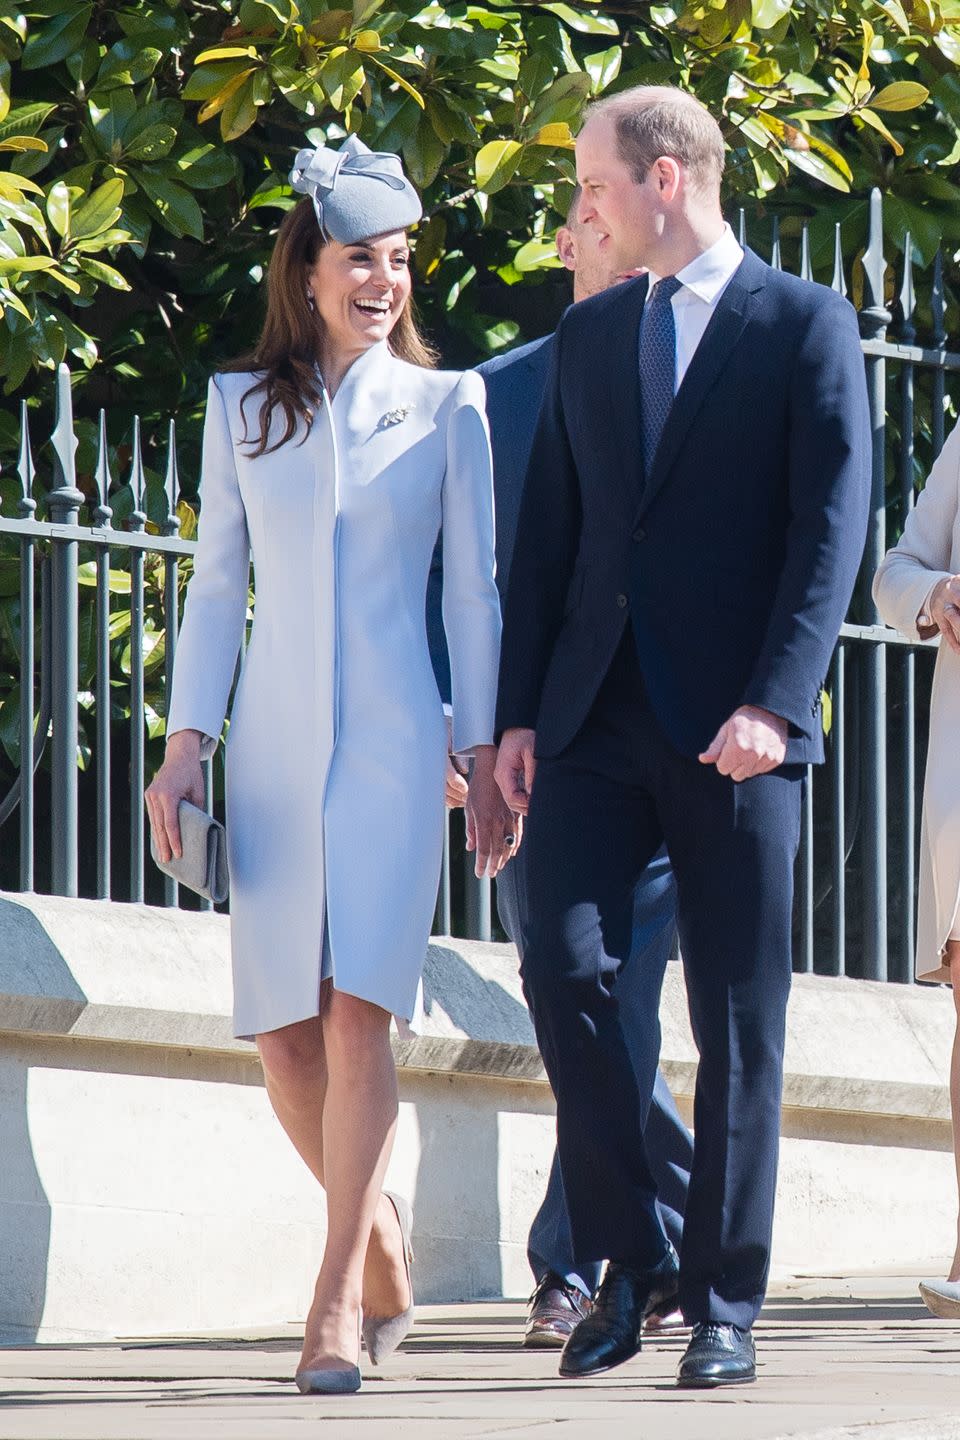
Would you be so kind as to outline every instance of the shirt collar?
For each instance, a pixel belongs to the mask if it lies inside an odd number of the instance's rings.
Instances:
[[[707,304],[712,304],[723,290],[743,260],[743,250],[737,241],[729,224],[725,223],[723,233],[717,241],[675,275],[682,285]],[[651,270],[649,274],[648,298],[654,286],[661,277]]]

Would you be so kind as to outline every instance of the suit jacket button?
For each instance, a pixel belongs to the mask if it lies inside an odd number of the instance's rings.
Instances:
[[[616,601],[618,607],[623,608],[627,607],[628,601],[627,597],[624,593],[617,594]]]
[[[633,533],[632,539],[636,542],[641,542],[646,539],[647,533],[643,526],[637,526]]]

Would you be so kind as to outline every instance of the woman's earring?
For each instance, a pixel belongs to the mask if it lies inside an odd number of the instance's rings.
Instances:
[[[305,293],[308,307],[312,312],[315,308],[315,304],[312,290],[308,288]]]

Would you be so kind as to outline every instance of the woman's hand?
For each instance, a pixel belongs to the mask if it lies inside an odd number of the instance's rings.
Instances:
[[[494,777],[494,767],[497,753],[495,745],[477,746],[465,807],[467,851],[476,851],[475,875],[493,877],[519,848],[522,832],[522,819],[514,814],[506,804]]]
[[[179,859],[182,854],[178,809],[180,801],[186,799],[201,809],[204,804],[204,783],[200,759],[201,733],[195,730],[176,731],[168,740],[163,764],[144,794],[160,861],[166,863],[174,856]]]
[[[938,582],[931,595],[928,611],[932,623],[940,633],[947,645],[956,653],[960,654],[960,576],[954,576]]]
[[[447,755],[445,785],[445,800],[447,808],[463,808],[466,803],[468,788],[465,768],[461,768],[463,762],[452,754],[452,719],[448,714],[446,718],[447,739]]]

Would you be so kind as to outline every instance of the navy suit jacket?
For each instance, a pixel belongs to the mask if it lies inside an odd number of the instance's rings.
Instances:
[[[548,335],[484,362],[476,368],[485,381],[487,413],[491,432],[495,499],[497,584],[502,599],[505,595],[516,534],[522,491],[538,415],[548,374],[553,336]],[[433,666],[443,702],[451,703],[449,660],[442,620],[442,546],[437,542],[428,581],[426,612],[428,639]]]
[[[789,721],[788,762],[823,759],[820,693],[861,560],[869,505],[872,443],[856,314],[847,302],[827,288],[775,270],[748,250],[717,306],[676,395],[650,475],[642,474],[638,338],[647,282],[642,276],[568,309],[554,337],[551,368],[525,486],[510,577],[501,658],[497,728],[534,728],[539,756],[558,755],[581,729],[629,620],[650,704],[666,734],[680,752],[695,758],[737,706],[748,703],[766,708]]]

